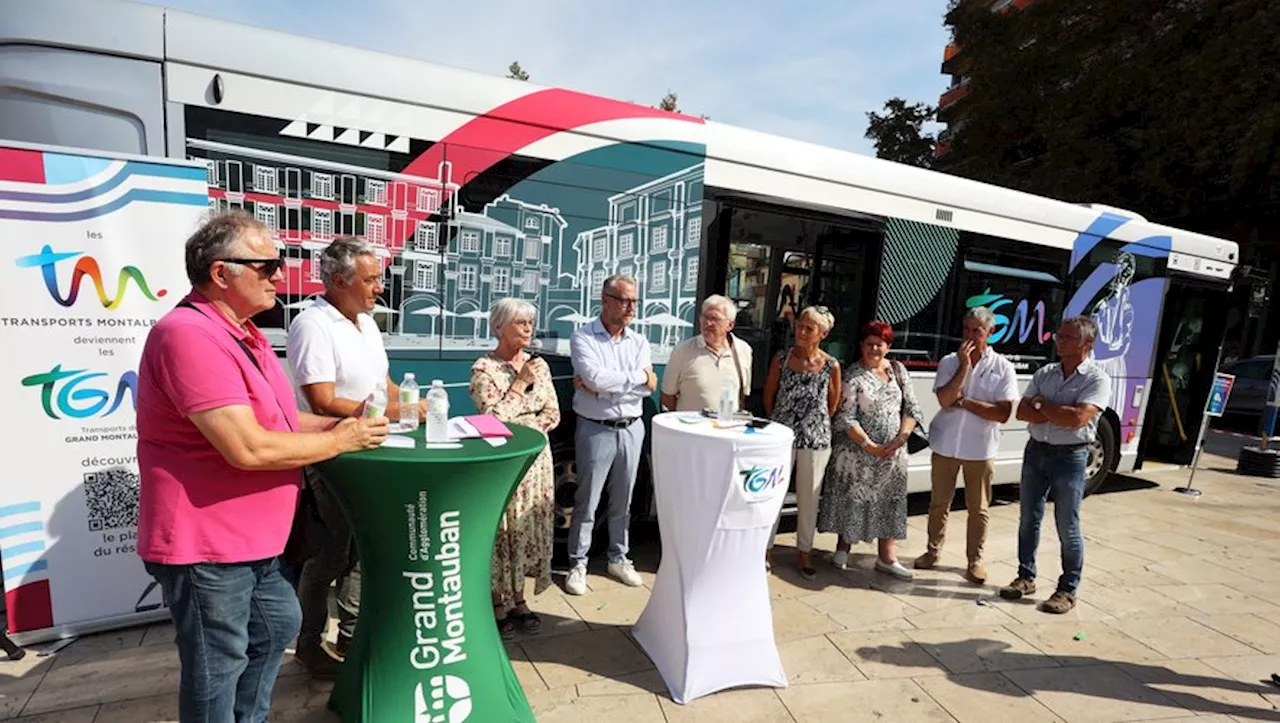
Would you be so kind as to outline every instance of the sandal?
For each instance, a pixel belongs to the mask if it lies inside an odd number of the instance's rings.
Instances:
[[[509,613],[501,617],[496,618],[496,624],[502,640],[513,640],[516,636],[516,625],[514,613]],[[500,610],[505,606],[494,603],[495,611]]]
[[[540,631],[542,624],[540,617],[535,613],[528,609],[524,603],[519,603],[508,615],[508,619],[519,623],[524,631],[529,634],[536,634]],[[524,607],[528,611],[522,613],[517,611],[520,607]]]
[[[809,553],[798,553],[797,560],[801,576],[807,580],[812,580],[816,578],[817,570],[811,565]]]

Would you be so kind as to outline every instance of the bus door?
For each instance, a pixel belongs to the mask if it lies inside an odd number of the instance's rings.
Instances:
[[[1170,272],[1161,320],[1148,404],[1140,442],[1139,460],[1163,461],[1183,465],[1191,463],[1226,329],[1227,315],[1221,312],[1226,308],[1228,291],[1221,283]]]
[[[717,261],[708,292],[725,294],[739,305],[734,333],[753,347],[752,392],[747,405],[756,415],[764,412],[762,393],[771,358],[792,344],[794,319],[808,305],[826,305],[837,322],[822,346],[845,366],[857,355],[857,330],[874,314],[883,233],[875,219],[843,216],[765,205],[757,202],[721,201],[711,233],[711,257]]]

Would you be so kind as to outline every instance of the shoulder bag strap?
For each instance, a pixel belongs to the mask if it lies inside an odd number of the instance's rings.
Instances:
[[[740,405],[747,398],[749,391],[747,388],[740,361],[736,348],[736,339],[731,333],[727,335],[727,339],[735,365],[739,382],[740,394]]]
[[[269,388],[271,384],[270,380],[267,376],[265,371],[246,343],[228,330],[227,333],[237,344],[248,358],[253,366],[254,366],[268,383]],[[272,387],[274,397],[285,421],[291,431],[297,431],[290,420],[288,415],[278,397],[274,395],[274,387]],[[177,305],[177,307],[190,309],[208,318],[209,316],[189,302],[184,300]]]

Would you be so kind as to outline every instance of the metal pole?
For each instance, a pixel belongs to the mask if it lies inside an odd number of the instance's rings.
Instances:
[[[1197,446],[1193,458],[1190,477],[1186,486],[1175,488],[1175,491],[1189,496],[1196,497],[1200,496],[1202,492],[1192,487],[1201,454],[1203,450],[1206,430],[1208,423],[1209,417],[1207,413],[1208,407],[1206,403],[1206,413],[1202,415],[1202,420],[1199,432]]]
[[[1196,490],[1192,486],[1200,457],[1204,447],[1209,418],[1208,410],[1212,401],[1213,387],[1211,382],[1211,387],[1205,401],[1195,452],[1193,458],[1191,473],[1186,487],[1177,487],[1174,491],[1196,498],[1202,494],[1200,490]],[[1211,380],[1215,380],[1222,361],[1223,347],[1220,344],[1213,368],[1213,374]]]

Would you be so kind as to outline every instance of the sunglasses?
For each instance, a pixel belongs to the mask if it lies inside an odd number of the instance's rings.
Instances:
[[[266,277],[272,276],[284,266],[284,259],[280,257],[266,259],[238,258],[232,258],[218,259],[226,263],[233,263],[252,267]]]

